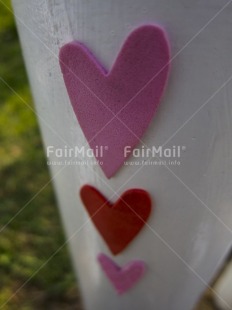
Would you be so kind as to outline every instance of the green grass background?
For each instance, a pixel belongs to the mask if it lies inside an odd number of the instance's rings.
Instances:
[[[76,285],[68,253],[66,248],[62,249],[52,260],[37,273],[32,276],[53,253],[62,245],[65,240],[51,184],[47,185],[33,200],[33,196],[50,180],[47,168],[35,114],[26,106],[25,102],[34,109],[33,106],[16,31],[13,14],[0,3],[0,183],[0,309],[8,310],[21,309],[25,310],[34,309],[78,309],[79,301]],[[10,1],[3,2],[10,7]],[[14,217],[25,205],[23,211]],[[26,285],[20,288],[27,281]],[[14,293],[19,289],[18,294]]]

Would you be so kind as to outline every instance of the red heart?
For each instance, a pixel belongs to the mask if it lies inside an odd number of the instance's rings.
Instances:
[[[135,237],[146,223],[151,211],[151,200],[149,195],[146,191],[139,189],[131,189],[123,193],[121,197],[113,204],[106,199],[98,190],[91,186],[86,185],[81,188],[80,195],[83,202],[93,222],[114,255],[120,253]]]

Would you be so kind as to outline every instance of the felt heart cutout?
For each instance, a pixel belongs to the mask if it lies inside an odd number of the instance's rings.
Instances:
[[[80,195],[83,202],[93,222],[105,241],[112,252],[115,255],[121,252],[135,237],[146,223],[151,211],[151,201],[149,195],[146,191],[139,189],[131,189],[127,191],[112,205],[98,190],[91,186],[86,185],[81,188]]]
[[[112,260],[107,256],[103,254],[98,255],[98,260],[104,272],[113,285],[116,290],[118,294],[122,294],[126,292],[134,286],[140,279],[144,274],[145,270],[145,264],[143,261],[137,260],[132,261],[127,264],[123,267],[122,268],[119,266]]]
[[[129,146],[130,152],[137,145],[148,126],[159,104],[166,82],[168,76],[170,56],[168,42],[164,30],[157,26],[153,25],[145,25],[133,31],[129,36],[123,46],[111,70],[108,72],[102,67],[84,45],[77,41],[72,42],[63,46],[60,51],[60,64],[66,86],[72,106],[81,127],[89,144],[98,160],[102,162],[101,167],[108,178],[114,175],[124,162],[131,152],[124,154],[125,147]],[[98,153],[100,147],[108,149],[102,154]]]

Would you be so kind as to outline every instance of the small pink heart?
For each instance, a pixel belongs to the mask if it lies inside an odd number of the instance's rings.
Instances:
[[[139,280],[144,274],[145,270],[145,264],[143,261],[137,260],[132,261],[127,264],[123,267],[119,267],[116,263],[107,256],[105,254],[101,254],[98,256],[98,260],[102,268],[106,275],[112,283],[116,290],[119,295],[123,294],[133,287]]]
[[[111,70],[108,72],[101,66],[88,49],[82,44],[76,41],[69,43],[63,46],[60,51],[60,64],[63,76],[73,109],[88,142],[98,160],[102,162],[101,167],[108,178],[114,175],[122,165],[133,149],[138,143],[146,130],[156,111],[160,101],[168,77],[170,56],[169,47],[165,32],[160,27],[153,25],[144,25],[132,32],[125,42]],[[104,151],[102,155],[99,151],[100,146]],[[127,152],[125,152],[125,147],[128,147]]]

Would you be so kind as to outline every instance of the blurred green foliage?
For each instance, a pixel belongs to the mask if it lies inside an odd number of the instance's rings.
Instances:
[[[26,76],[13,15],[3,4],[11,8],[9,1],[4,1],[4,4],[0,3],[0,178],[1,182],[0,191],[0,309],[12,310],[17,309],[76,309],[79,302],[75,281],[66,247],[57,253],[50,262],[37,273],[33,275],[43,264],[65,241],[60,220],[54,198],[52,187],[50,183],[44,187],[50,180],[42,147],[41,140],[35,115],[30,107],[34,110]],[[31,276],[33,276],[26,285],[20,288]],[[33,196],[42,189],[36,197]],[[18,294],[14,294],[19,289]]]

